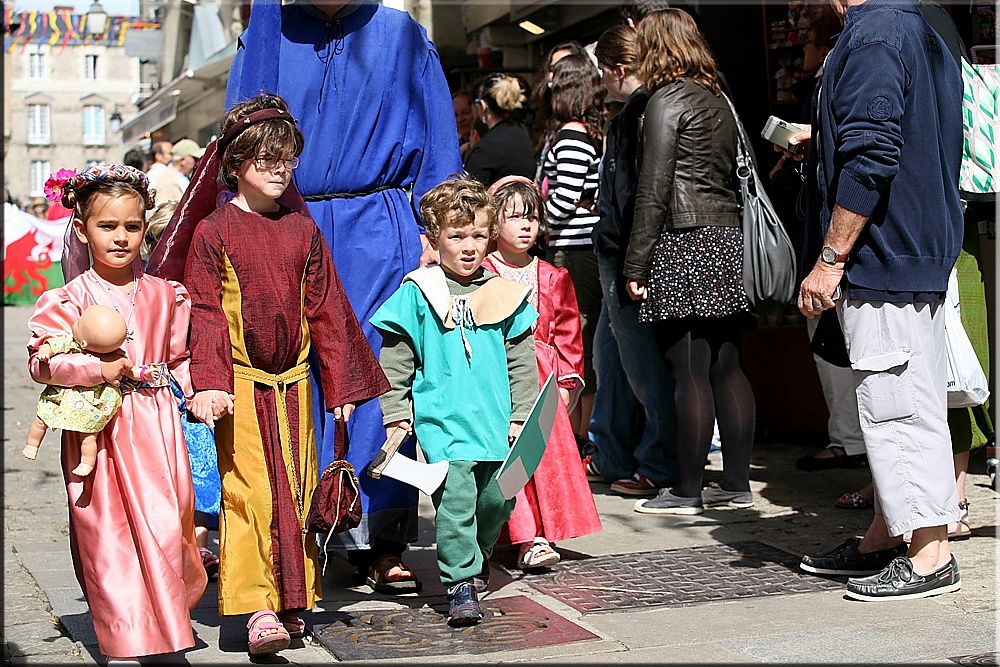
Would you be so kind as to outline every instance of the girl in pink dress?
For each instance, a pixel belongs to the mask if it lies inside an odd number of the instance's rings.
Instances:
[[[574,405],[583,387],[583,347],[579,309],[569,271],[533,257],[528,252],[535,244],[544,215],[544,206],[536,187],[525,177],[511,176],[498,180],[489,190],[497,198],[501,215],[501,228],[496,251],[487,256],[483,266],[502,277],[532,287],[530,302],[540,312],[534,328],[535,346],[540,385],[554,372],[558,384],[561,401],[545,453],[533,477],[519,494],[505,532],[512,544],[519,545],[518,566],[524,571],[555,565],[561,558],[552,546],[553,542],[598,532],[602,527],[584,470],[579,464],[579,455],[568,412]]]
[[[145,226],[145,211],[154,206],[144,173],[121,165],[95,165],[67,179],[50,179],[47,188],[73,211],[74,242],[88,245],[94,265],[61,288],[49,290],[39,298],[30,322],[29,371],[35,382],[61,386],[91,386],[105,382],[124,386],[121,410],[98,436],[97,462],[93,473],[83,478],[72,473],[79,461],[81,433],[62,431],[62,465],[69,501],[70,546],[76,575],[91,611],[100,651],[113,660],[175,652],[194,646],[190,613],[203,595],[207,580],[195,541],[193,485],[179,416],[170,386],[165,382],[127,387],[121,382],[133,365],[155,365],[167,369],[190,400],[187,341],[190,307],[187,291],[179,284],[143,274],[138,256]],[[49,338],[67,334],[84,309],[95,304],[113,307],[126,320],[128,333],[121,355],[62,354],[42,362],[37,349]]]

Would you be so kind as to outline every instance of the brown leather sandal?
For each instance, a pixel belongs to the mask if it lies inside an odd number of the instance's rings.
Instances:
[[[394,594],[414,592],[420,592],[422,585],[416,575],[405,566],[399,557],[388,554],[382,554],[371,564],[366,582],[375,592]],[[405,574],[403,579],[388,580],[389,572],[396,567],[400,568]]]

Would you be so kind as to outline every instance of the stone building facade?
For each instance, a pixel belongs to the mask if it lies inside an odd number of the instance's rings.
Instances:
[[[96,36],[84,36],[84,16],[62,12],[32,12],[11,15],[10,31],[5,35],[5,184],[18,202],[43,195],[42,187],[49,173],[61,167],[78,168],[96,162],[120,161],[125,151],[120,133],[113,130],[112,116],[118,119],[132,115],[139,84],[139,60],[125,56],[123,31],[130,29],[131,18],[109,17],[105,34]]]

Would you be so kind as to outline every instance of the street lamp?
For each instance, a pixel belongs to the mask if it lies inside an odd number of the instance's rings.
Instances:
[[[98,0],[94,0],[87,13],[86,28],[86,32],[90,35],[101,35],[104,33],[108,15]]]
[[[123,119],[119,111],[116,105],[109,119],[110,128],[112,132],[116,133],[121,130],[122,124]]]

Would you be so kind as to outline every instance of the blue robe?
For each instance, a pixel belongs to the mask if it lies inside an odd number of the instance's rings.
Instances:
[[[262,92],[275,92],[286,100],[304,135],[306,145],[294,178],[330,248],[343,286],[371,347],[378,355],[382,337],[368,319],[398,287],[405,274],[417,267],[421,251],[418,202],[428,190],[462,168],[449,89],[435,48],[423,28],[406,13],[367,2],[341,20],[324,22],[298,4],[282,6],[275,0],[254,0],[251,19],[233,63],[227,90],[227,109]],[[385,477],[375,481],[362,472],[386,438],[378,400],[360,405],[348,424],[349,450],[346,458],[359,471],[364,515],[360,527],[340,536],[342,546],[365,549],[376,536],[402,543],[416,539],[416,488]],[[324,411],[320,384],[314,381],[316,430],[321,470],[334,458],[334,416]],[[312,196],[345,193],[361,196],[311,201]],[[414,442],[401,451],[414,457]]]

